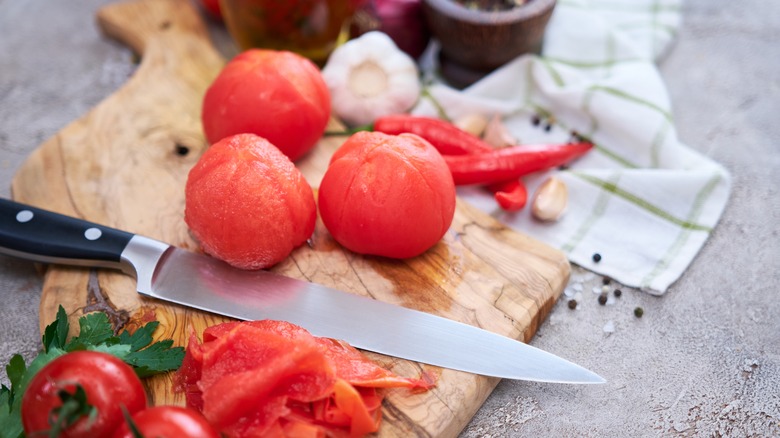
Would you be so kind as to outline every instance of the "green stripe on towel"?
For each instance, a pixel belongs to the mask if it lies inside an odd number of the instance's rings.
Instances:
[[[664,271],[665,271],[672,262],[678,255],[687,242],[693,230],[689,228],[683,228],[679,235],[664,256],[660,259],[651,272],[640,281],[640,287],[649,287],[656,278]],[[717,174],[710,179],[702,188],[697,195],[687,220],[690,222],[697,220],[700,216],[706,202],[714,190],[721,180],[721,175]]]
[[[643,199],[635,195],[620,188],[614,183],[597,178],[593,176],[577,172],[572,172],[572,174],[584,180],[600,187],[606,191],[622,198],[649,212],[670,222],[690,230],[711,232],[712,228],[692,222],[688,220],[683,220],[678,218],[659,207],[650,203]]]

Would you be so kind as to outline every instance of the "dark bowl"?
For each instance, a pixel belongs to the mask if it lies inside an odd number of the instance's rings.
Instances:
[[[453,85],[461,88],[470,84],[497,68],[523,54],[540,52],[545,29],[555,6],[557,0],[530,0],[524,4],[504,11],[488,11],[468,8],[453,0],[422,0],[424,17],[432,35],[440,44],[439,58],[442,75]]]

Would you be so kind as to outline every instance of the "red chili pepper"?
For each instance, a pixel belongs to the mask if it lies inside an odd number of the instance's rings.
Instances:
[[[582,142],[570,144],[536,145],[524,145],[507,147],[477,154],[450,156],[444,156],[452,174],[456,185],[489,184],[512,180],[531,173],[564,164],[588,152],[592,147],[591,143]]]
[[[487,188],[494,193],[494,198],[501,208],[507,211],[519,211],[526,205],[528,198],[527,188],[521,180],[512,180],[512,181],[490,184]]]
[[[413,133],[425,139],[430,143],[443,155],[467,155],[494,151],[493,147],[476,136],[467,132],[444,120],[429,117],[400,114],[381,117],[374,122],[374,130],[388,134],[397,135],[403,133]],[[493,194],[500,207],[508,211],[517,211],[523,208],[527,202],[527,189],[520,179],[490,185],[488,188]]]
[[[423,138],[433,145],[442,155],[462,155],[492,151],[493,147],[476,136],[461,129],[451,123],[441,119],[403,114],[380,117],[374,123],[373,130],[387,134],[396,135],[404,133],[413,133]]]

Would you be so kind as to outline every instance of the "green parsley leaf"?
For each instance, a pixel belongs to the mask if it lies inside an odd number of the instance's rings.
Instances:
[[[58,348],[53,348],[47,352],[40,353],[31,361],[18,385],[18,388],[13,388],[13,391],[20,397],[14,399],[14,405],[21,403],[21,394],[23,394],[33,377],[40,369],[58,357],[66,354],[66,351]]]
[[[106,343],[116,343],[120,340],[115,338],[113,328],[106,314],[102,312],[96,312],[82,316],[79,320],[79,335],[71,339],[65,346],[66,351],[72,351],[84,349],[91,345],[98,345]]]
[[[45,328],[42,342],[44,351],[47,351],[51,348],[62,348],[65,346],[69,329],[69,323],[67,315],[63,307],[60,304],[55,320]]]
[[[88,350],[101,352],[110,354],[117,357],[121,359],[127,363],[126,356],[131,352],[130,345],[116,344],[112,345],[104,344],[94,345],[86,347],[87,351]]]
[[[0,384],[0,396],[8,394],[7,395],[10,397],[11,389],[4,385],[5,384]],[[0,407],[4,406],[1,402],[0,404]]]
[[[173,340],[163,340],[155,343],[146,348],[131,352],[123,359],[128,363],[134,366],[137,374],[141,377],[146,377],[161,372],[178,369],[181,365],[185,354],[184,348],[180,347],[172,348]]]
[[[24,375],[27,369],[24,359],[20,354],[16,354],[11,359],[9,363],[6,367],[6,373],[11,384],[11,389],[6,388],[9,393],[9,403],[13,403],[13,395],[20,393],[19,388]]]
[[[139,328],[132,334],[124,330],[119,336],[120,343],[125,344],[129,344],[131,347],[131,351],[137,351],[144,347],[145,347],[152,343],[153,338],[152,335],[160,323],[157,321],[152,321]]]
[[[61,347],[67,351],[86,350],[100,351],[111,354],[123,360],[134,368],[139,377],[146,377],[151,375],[176,369],[180,366],[184,356],[184,347],[172,347],[173,343],[170,339],[153,343],[153,334],[159,325],[159,321],[152,321],[139,328],[132,334],[125,330],[117,336],[113,336],[113,328],[107,315],[102,312],[91,313],[83,316],[79,319],[79,334],[66,343],[59,336],[60,327],[67,327],[68,323],[64,310],[61,306],[56,321],[46,329],[57,333],[57,337],[53,335],[48,338],[53,339],[50,343],[52,349]]]
[[[2,431],[2,437],[17,438],[23,437],[23,428],[21,422],[21,416],[14,413],[11,409],[10,399],[11,395],[10,390],[0,392],[0,431]]]

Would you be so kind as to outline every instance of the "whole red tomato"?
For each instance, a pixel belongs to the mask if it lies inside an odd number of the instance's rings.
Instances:
[[[453,220],[456,202],[455,186],[450,172],[443,158],[431,144],[415,134],[388,135],[377,132],[358,132],[350,137],[334,154],[323,178],[318,192],[319,209],[323,223],[336,241],[353,252],[397,258],[407,258],[421,254],[438,242],[447,231]]]
[[[92,351],[79,351],[66,354],[55,359],[35,374],[23,396],[21,410],[22,423],[27,436],[35,436],[51,429],[49,422],[54,410],[63,405],[59,394],[62,389],[72,394],[76,392],[76,385],[80,385],[86,394],[87,403],[95,407],[98,414],[92,419],[84,416],[65,429],[59,436],[69,438],[110,436],[118,426],[124,422],[122,406],[131,414],[146,409],[147,402],[146,394],[141,382],[131,367],[116,357],[105,353]]]
[[[219,438],[219,434],[206,420],[200,413],[192,409],[175,406],[157,406],[139,412],[132,416],[132,421],[142,436],[152,438]],[[114,433],[113,438],[136,438],[125,422]]]
[[[207,140],[212,144],[228,136],[243,133],[251,133],[265,138],[277,147],[294,162],[315,146],[323,134],[330,117],[330,93],[318,67],[314,63],[300,55],[291,52],[259,49],[250,49],[238,55],[227,64],[207,90],[203,101],[202,116],[203,127]]]
[[[189,172],[185,187],[185,223],[207,253],[241,269],[261,269],[268,268],[282,261],[296,248],[304,243],[314,233],[316,218],[316,204],[311,187],[297,167],[277,148],[265,139],[252,134],[237,134],[223,139],[206,150]]]

